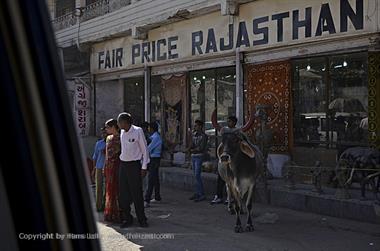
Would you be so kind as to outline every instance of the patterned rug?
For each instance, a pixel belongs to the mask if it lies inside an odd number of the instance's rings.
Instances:
[[[289,152],[292,128],[290,111],[291,71],[291,66],[289,61],[257,65],[248,65],[246,69],[247,89],[247,101],[248,111],[245,111],[246,121],[251,112],[256,110],[256,105],[267,105],[266,111],[268,116],[267,124],[267,128],[271,129],[273,134],[273,143],[271,148],[271,152]],[[250,135],[256,143],[255,135],[256,130],[260,127],[260,122],[256,119],[252,130],[248,131]]]

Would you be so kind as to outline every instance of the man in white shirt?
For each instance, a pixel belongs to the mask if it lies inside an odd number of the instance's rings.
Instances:
[[[145,177],[147,170],[147,165],[149,162],[149,157],[147,149],[147,144],[143,130],[139,127],[133,125],[132,116],[128,113],[121,113],[118,117],[118,123],[121,130],[120,139],[121,145],[119,181],[119,203],[122,213],[123,224],[120,226],[123,228],[130,226],[133,222],[133,218],[130,213],[131,209],[130,205],[134,202],[136,215],[141,227],[147,227],[148,225],[144,210],[144,205],[142,185],[142,178]]]

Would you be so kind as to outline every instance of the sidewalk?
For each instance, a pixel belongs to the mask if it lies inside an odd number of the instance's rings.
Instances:
[[[323,194],[312,192],[313,187],[309,185],[296,185],[296,189],[290,190],[286,188],[283,180],[268,180],[268,189],[266,193],[262,184],[258,184],[258,186],[255,197],[255,201],[260,203],[302,211],[349,219],[357,220],[372,223],[380,223],[380,204],[370,200],[364,201],[359,199],[358,191],[353,191],[353,195],[354,199],[337,199],[335,195],[335,189],[323,188],[324,192]],[[167,186],[188,191],[193,191],[193,177],[192,170],[178,167],[160,167],[160,177],[161,183]],[[215,193],[217,178],[216,174],[210,173],[202,173],[202,179],[206,195],[211,200]],[[372,196],[370,192],[367,192],[368,197]]]
[[[172,251],[180,250],[197,251],[229,251],[233,250],[256,251],[342,251],[380,251],[380,229],[378,224],[372,224],[308,213],[257,203],[253,207],[253,224],[256,230],[252,232],[235,233],[234,228],[237,218],[227,212],[226,204],[210,205],[209,201],[203,201],[196,203],[188,199],[192,192],[180,190],[163,185],[161,189],[162,202],[151,202],[150,207],[145,209],[149,224],[149,228],[141,228],[136,222],[130,227],[121,229],[118,223],[106,225],[113,228],[112,235],[117,231],[120,236],[128,238],[121,241],[112,239],[107,242],[102,243],[105,251],[124,250],[135,250],[128,248],[140,247],[140,250],[149,251]],[[245,227],[247,214],[240,216]],[[130,242],[136,243],[133,247]],[[100,234],[104,234],[100,228]]]
[[[118,232],[112,227],[108,226],[104,223],[102,222],[98,222],[97,224],[100,240],[102,250],[111,250],[115,251],[116,250],[135,251],[139,251],[141,247],[140,245],[135,244],[129,240],[122,234]]]

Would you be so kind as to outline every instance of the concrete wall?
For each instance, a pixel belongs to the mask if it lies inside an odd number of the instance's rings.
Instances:
[[[104,126],[105,121],[111,118],[115,118],[116,119],[119,113],[124,111],[124,86],[122,82],[118,80],[114,80],[116,81],[95,82],[96,96],[95,100],[96,104],[95,112],[96,122],[96,132],[98,136],[99,134],[100,128]]]
[[[94,150],[95,144],[98,139],[98,137],[94,136],[88,136],[84,137],[80,137],[80,144],[82,145],[83,153],[84,153],[86,158],[92,158],[92,157]]]

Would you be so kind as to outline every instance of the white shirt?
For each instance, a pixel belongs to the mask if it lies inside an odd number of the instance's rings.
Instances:
[[[138,161],[142,160],[142,169],[147,169],[147,165],[150,161],[147,149],[147,144],[142,128],[132,125],[128,131],[121,130],[120,141],[121,139],[121,148],[120,161]]]

